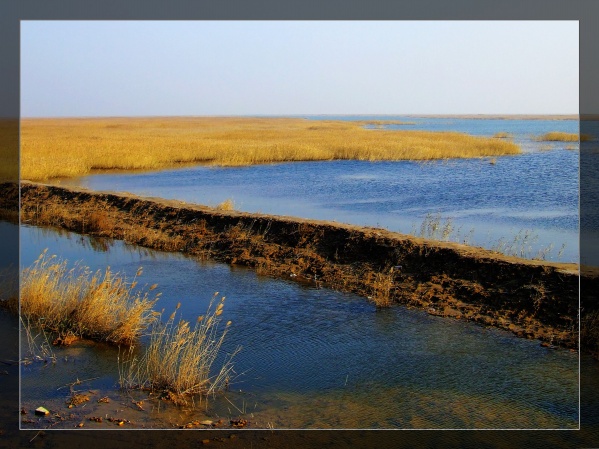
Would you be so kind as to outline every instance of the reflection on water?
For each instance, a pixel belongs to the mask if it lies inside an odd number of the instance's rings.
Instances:
[[[256,275],[247,269],[194,260],[183,255],[142,250],[119,241],[108,243],[109,251],[98,251],[87,237],[22,226],[22,265],[30,265],[44,248],[71,261],[81,260],[93,269],[110,267],[132,276],[140,265],[145,269],[139,284],[157,282],[163,295],[156,307],[171,311],[180,300],[182,315],[191,320],[205,311],[208,301],[216,290],[227,297],[222,321],[233,320],[223,350],[232,351],[240,344],[243,348],[235,359],[236,376],[227,395],[210,401],[193,411],[174,410],[158,401],[148,401],[148,410],[143,413],[131,407],[131,399],[118,393],[117,348],[100,345],[89,347],[82,343],[56,350],[56,365],[33,364],[22,368],[22,398],[30,407],[44,400],[64,409],[68,390],[59,388],[78,379],[94,379],[76,388],[93,391],[96,398],[107,394],[135,418],[139,425],[168,427],[186,420],[244,415],[254,427],[305,428],[576,428],[578,421],[578,355],[562,350],[554,351],[540,347],[538,342],[516,338],[507,332],[430,316],[423,312],[397,307],[377,311],[373,305],[359,297]],[[95,401],[89,401],[89,411],[103,406]],[[82,408],[68,413],[85,413]]]
[[[556,249],[547,255],[547,259],[568,262],[578,261],[578,191],[579,152],[569,148],[578,148],[575,142],[539,142],[535,138],[550,131],[578,133],[578,122],[574,120],[479,120],[388,117],[392,120],[406,120],[416,122],[409,129],[464,132],[477,135],[491,136],[498,132],[508,132],[523,149],[524,154],[505,157],[424,162],[401,161],[397,162],[338,161],[292,163],[230,168],[194,167],[150,173],[99,175],[61,181],[66,185],[79,185],[98,190],[115,190],[204,204],[215,205],[230,198],[240,210],[327,220],[387,228],[393,231],[408,233],[418,227],[429,213],[439,213],[445,218],[452,218],[455,229],[462,229],[453,239],[460,240],[472,230],[469,243],[491,248],[502,238],[510,240],[522,230],[531,230],[536,238],[528,252],[533,256],[551,245]],[[335,119],[366,120],[370,117],[335,117]],[[560,255],[558,249],[565,243],[564,251]],[[399,125],[389,125],[389,128],[406,128]]]

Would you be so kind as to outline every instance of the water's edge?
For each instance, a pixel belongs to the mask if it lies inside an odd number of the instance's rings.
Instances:
[[[171,200],[141,198],[134,195],[97,192],[25,182],[21,185],[21,223],[59,227],[77,232],[120,239],[154,249],[184,252],[230,263],[253,267],[261,273],[315,283],[338,290],[352,292],[383,302],[388,299],[392,302],[427,310],[430,314],[471,321],[508,330],[521,337],[536,338],[548,343],[574,349],[578,348],[579,273],[576,264],[561,264],[512,258],[485,250],[451,243],[434,242],[378,229],[296,218],[218,210]],[[0,189],[4,194],[0,202],[0,209],[7,209],[19,196],[18,184],[4,184]],[[599,278],[588,278],[596,285]]]

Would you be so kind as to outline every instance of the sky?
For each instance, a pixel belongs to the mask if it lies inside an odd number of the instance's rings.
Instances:
[[[289,115],[336,114],[578,114],[578,21],[21,21],[21,117]]]

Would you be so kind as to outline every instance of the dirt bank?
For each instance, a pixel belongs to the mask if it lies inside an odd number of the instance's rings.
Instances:
[[[115,238],[159,250],[180,251],[228,263],[253,267],[262,274],[291,278],[365,296],[381,305],[391,302],[424,309],[431,314],[472,321],[509,330],[521,337],[537,338],[554,345],[578,349],[579,278],[577,265],[524,260],[506,256],[486,250],[452,243],[433,242],[383,230],[321,221],[229,211],[220,211],[207,207],[154,198],[141,198],[134,195],[98,192],[23,182],[21,186],[21,219],[23,224],[54,226],[81,233]],[[0,202],[0,210],[18,198],[18,186],[6,184],[0,187],[4,194]]]

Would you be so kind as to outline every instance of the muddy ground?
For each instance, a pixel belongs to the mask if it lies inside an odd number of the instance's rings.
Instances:
[[[220,210],[171,200],[138,197],[132,194],[98,192],[25,182],[21,183],[21,220],[23,224],[57,227],[85,234],[120,239],[157,250],[178,251],[223,262],[253,267],[262,274],[288,278],[361,295],[382,306],[394,303],[426,310],[431,314],[475,322],[508,330],[521,337],[540,339],[546,344],[578,350],[579,273],[578,265],[518,259],[482,249],[453,243],[435,242],[378,229],[322,221]],[[4,193],[0,199],[0,210],[8,211],[18,198],[18,187],[14,184],[3,184],[0,189]],[[597,277],[590,275],[587,285],[592,285],[591,291],[597,291]]]

